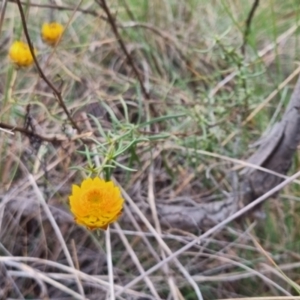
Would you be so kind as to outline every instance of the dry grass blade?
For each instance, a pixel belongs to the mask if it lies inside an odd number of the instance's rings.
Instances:
[[[238,170],[245,167],[248,167],[253,169],[262,171],[276,176],[283,179],[288,179],[289,177],[285,175],[281,174],[257,165],[238,159],[236,159],[222,155],[216,153],[198,149],[190,149],[186,147],[182,147],[175,144],[169,143],[168,143],[164,145],[163,144],[162,149],[176,149],[180,150],[184,152],[198,153],[198,154],[212,157],[216,158],[233,163],[237,165],[239,165],[231,169],[234,170]],[[300,181],[296,179],[292,182],[300,185]]]
[[[183,247],[172,254],[170,254],[167,258],[151,268],[147,271],[146,271],[145,275],[149,275],[153,272],[162,267],[163,264],[168,262],[175,258],[198,243],[203,239],[215,233],[221,229],[226,225],[232,221],[239,217],[259,204],[267,199],[272,195],[277,192],[300,176],[300,171],[299,171],[265,194],[249,204],[223,221],[210,229],[200,236]],[[128,284],[124,288],[124,290],[133,286],[141,280],[144,276],[139,276],[133,280]]]
[[[125,247],[131,258],[137,267],[141,275],[142,275],[146,272],[145,271],[138,258],[138,257],[130,245],[127,239],[118,223],[117,222],[114,226],[120,236],[121,239]],[[154,285],[148,276],[145,276],[144,279],[149,289],[155,298],[156,299],[161,299],[156,290]]]
[[[108,227],[105,233],[106,248],[107,262],[108,268],[108,272],[110,288],[110,292],[109,299],[114,300],[115,300],[115,295],[114,280],[114,276],[112,260],[112,255],[111,240],[110,231],[110,227]]]
[[[148,201],[151,209],[152,215],[154,222],[155,228],[158,234],[161,236],[162,231],[156,208],[154,192],[154,170],[153,163],[150,167],[150,169],[148,179]],[[169,283],[171,293],[174,300],[177,300],[179,296],[178,297],[178,292],[176,288],[176,284],[174,280],[173,276],[170,275],[169,267],[167,264],[162,268],[168,279],[168,285]],[[162,247],[161,251],[161,255],[162,259],[166,259],[166,254]]]
[[[58,289],[63,291],[75,298],[76,299],[83,300],[87,299],[85,297],[75,292],[71,289],[56,281],[50,278],[46,275],[22,263],[13,261],[12,262],[9,258],[5,260],[2,260],[5,264],[16,268],[22,271],[14,275],[17,275],[21,277],[29,277],[34,279],[41,283],[39,285],[43,287],[43,282],[47,283],[52,285]],[[46,293],[46,289],[42,288],[42,292],[44,289],[44,294]]]
[[[83,281],[87,281],[88,282],[97,284],[101,287],[108,291],[110,286],[109,282],[106,281],[101,279],[96,276],[92,276],[84,273],[80,271],[69,267],[62,264],[58,263],[48,260],[30,257],[19,257],[1,256],[0,258],[0,262],[2,262],[9,265],[18,262],[18,263],[22,261],[29,263],[29,262],[38,263],[51,266],[59,269],[64,272],[68,272],[74,278],[78,277],[79,278]],[[129,295],[137,297],[147,297],[147,294],[146,294],[129,289],[125,292]],[[122,286],[118,285],[115,285],[115,287],[118,291],[122,289]],[[24,264],[25,267],[29,267],[28,266]]]
[[[163,265],[163,262],[167,262],[169,260],[168,258],[172,257],[174,255],[170,249],[163,240],[150,223],[145,216],[131,198],[120,186],[119,184],[118,184],[122,191],[122,193],[126,201],[132,206],[134,210],[142,221],[147,227],[157,240],[160,245],[165,252],[169,255],[166,259],[159,263],[158,262],[159,267]],[[191,285],[194,289],[199,299],[202,299],[201,293],[198,286],[188,272],[180,262],[176,259],[174,261],[180,271]],[[132,285],[132,283],[128,284],[127,284],[121,292],[120,291],[115,295],[117,296],[124,292],[126,289]],[[147,272],[136,278],[138,278],[137,282],[142,278],[147,275],[148,271]]]
[[[234,298],[218,299],[219,300],[300,300],[300,297],[298,296],[279,296],[281,297],[272,296],[268,297],[268,296],[266,297],[250,297],[238,298]]]
[[[0,299],[80,299],[99,300],[122,299],[126,300],[159,299],[174,300],[215,299],[288,300],[300,298],[291,294],[299,290],[299,212],[300,206],[298,145],[300,141],[299,82],[292,91],[294,80],[299,74],[299,42],[300,8],[292,1],[252,1],[158,0],[147,1],[133,0],[111,1],[105,0],[49,1],[2,0],[0,6],[0,96],[1,100],[0,127]],[[76,223],[70,211],[70,196],[83,179],[96,176],[117,182],[125,199],[123,216],[104,234],[97,235]],[[17,41],[29,44],[34,60],[31,65],[17,68],[10,49]],[[55,44],[47,43],[43,28],[53,22],[61,28]],[[78,202],[89,200],[80,194]],[[104,188],[100,191],[111,201]],[[264,131],[263,138],[253,144]],[[248,145],[259,146],[256,151]]]
[[[28,177],[29,181],[33,187],[33,188],[40,203],[46,213],[47,216],[60,242],[65,255],[70,266],[75,269],[75,267],[71,256],[61,232],[60,229],[57,224],[43,196],[38,187],[34,178],[31,174],[28,174]],[[78,289],[83,298],[84,296],[84,291],[81,283],[79,279],[77,278],[76,277],[76,281]]]

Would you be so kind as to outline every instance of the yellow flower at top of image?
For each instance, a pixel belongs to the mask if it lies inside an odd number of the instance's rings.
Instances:
[[[19,66],[20,67],[26,67],[30,66],[33,62],[33,58],[31,53],[30,50],[29,45],[20,41],[14,41],[9,50],[9,56],[12,62]]]
[[[91,230],[98,228],[106,230],[109,224],[117,220],[122,212],[124,200],[122,198],[120,189],[111,181],[105,181],[99,177],[93,178],[88,178],[82,181],[81,186],[75,185],[72,186],[72,193],[69,197],[70,208],[75,218],[76,223],[84,226]]]
[[[52,46],[53,46],[57,43],[61,36],[63,32],[64,28],[61,24],[56,22],[51,22],[53,23],[45,23],[43,24],[41,32],[42,38],[46,43]]]

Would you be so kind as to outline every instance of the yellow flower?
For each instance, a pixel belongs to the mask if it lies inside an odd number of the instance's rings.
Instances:
[[[111,181],[106,182],[98,177],[93,179],[91,178],[84,179],[80,186],[76,185],[72,185],[72,194],[69,198],[69,200],[71,211],[74,214],[76,223],[85,226],[91,230],[96,228],[107,229],[108,225],[113,222],[116,221],[121,214],[124,200],[122,199],[120,189]]]
[[[9,56],[12,61],[17,65],[20,67],[26,67],[32,64],[33,62],[33,58],[30,51],[29,45],[20,41],[14,41],[9,50]]]
[[[57,43],[60,38],[62,34],[64,29],[62,25],[59,23],[54,22],[50,23],[44,23],[42,27],[41,34],[44,41],[48,44],[52,46],[53,46]]]

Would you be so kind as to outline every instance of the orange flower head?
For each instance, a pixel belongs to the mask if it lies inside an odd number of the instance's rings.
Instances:
[[[24,43],[20,41],[14,41],[9,50],[9,56],[12,62],[16,64],[17,66],[22,67],[26,67],[30,66],[33,62],[33,58],[31,53],[28,44]]]
[[[106,182],[98,177],[93,179],[91,178],[84,179],[80,186],[76,185],[72,185],[72,193],[69,198],[70,208],[75,217],[75,220],[77,224],[85,226],[91,230],[98,228],[107,229],[108,225],[113,222],[116,221],[121,214],[124,201],[121,195],[120,189],[111,181]]]
[[[61,36],[63,32],[64,28],[60,23],[53,22],[51,23],[44,23],[42,27],[41,34],[44,41],[48,44],[52,46],[53,46],[57,43]]]

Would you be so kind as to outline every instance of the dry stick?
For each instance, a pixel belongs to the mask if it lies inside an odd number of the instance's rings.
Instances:
[[[133,60],[125,45],[124,41],[119,33],[116,23],[107,5],[106,0],[96,0],[96,1],[103,9],[107,16],[109,22],[115,35],[120,46],[125,55],[133,70],[140,84],[143,93],[146,98],[146,99],[150,99],[150,96],[144,85],[143,81],[139,72],[137,69]]]
[[[26,128],[15,126],[8,124],[0,122],[0,128],[3,129],[9,130],[13,133],[15,132],[19,132],[26,135],[27,136],[31,137],[35,137],[43,141],[49,142],[55,145],[58,144],[59,144],[63,141],[67,140],[68,139],[64,136],[61,136],[60,138],[56,136],[51,137],[47,136],[44,136],[26,129]]]
[[[16,0],[19,10],[23,27],[23,28],[28,45],[29,45],[30,51],[36,66],[39,73],[39,74],[46,83],[52,90],[56,97],[60,105],[63,109],[68,118],[72,125],[77,131],[79,134],[81,131],[79,127],[78,127],[76,123],[72,118],[62,98],[61,94],[50,81],[43,72],[37,60],[32,42],[31,41],[28,31],[25,17],[23,9],[20,0]]]
[[[247,18],[246,23],[246,27],[244,32],[244,36],[243,43],[241,47],[241,51],[244,56],[245,54],[245,48],[250,31],[251,23],[253,19],[254,15],[255,12],[259,4],[259,0],[254,0],[254,2]]]
[[[172,254],[164,260],[154,266],[145,272],[145,276],[149,275],[155,271],[162,267],[162,265],[170,261],[178,256],[198,243],[205,238],[222,229],[224,226],[233,221],[252,209],[256,206],[264,201],[287,185],[300,176],[300,171],[299,171],[266,193],[238,211],[210,229],[191,242],[186,245]],[[141,280],[143,279],[143,276],[138,276],[133,280],[126,285],[120,293],[133,286]]]
[[[0,127],[0,131],[1,131],[8,134],[14,135],[14,132],[10,130],[5,129]]]
[[[74,136],[71,138],[69,138],[64,135],[42,135],[32,131],[25,128],[12,125],[0,122],[0,130],[6,131],[5,130],[5,129],[9,130],[5,132],[7,132],[13,134],[16,132],[19,132],[29,137],[35,137],[43,141],[51,143],[54,145],[59,145],[63,142],[69,141],[70,142],[79,139],[86,144],[91,144],[96,143],[92,140],[87,138],[91,136],[93,132],[88,132],[84,133]]]

